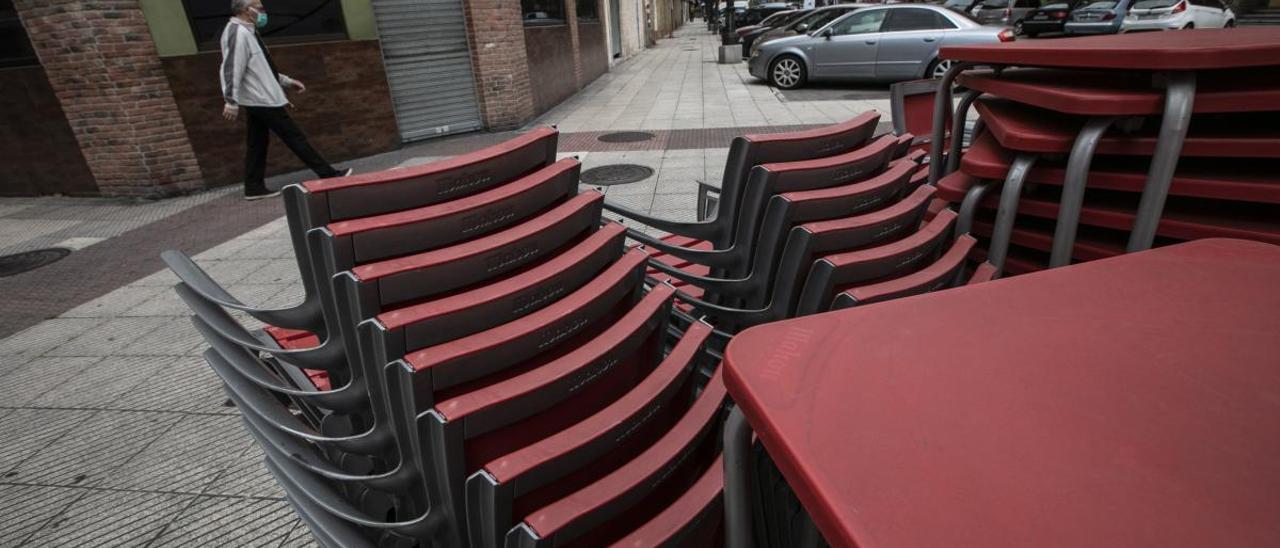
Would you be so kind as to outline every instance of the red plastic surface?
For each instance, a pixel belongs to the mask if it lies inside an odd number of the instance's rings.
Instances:
[[[416,167],[397,169],[330,179],[316,180],[303,183],[304,188],[312,193],[326,192],[346,188],[410,179],[461,168],[473,164],[492,159],[522,148],[535,145],[542,139],[559,134],[555,128],[539,127],[529,132],[502,143],[466,154]]]
[[[476,334],[409,353],[404,359],[416,372],[431,368],[457,370],[456,376],[474,378],[494,368],[502,369],[502,364],[477,363],[479,357],[506,350],[505,346],[520,342],[530,342],[539,337],[544,340],[536,346],[541,350],[562,340],[585,327],[579,323],[561,324],[562,320],[573,318],[574,313],[599,301],[608,301],[621,291],[630,291],[631,274],[644,263],[644,254],[632,249],[587,285],[549,306],[522,318]]]
[[[1276,65],[1280,55],[1280,33],[1269,27],[1201,29],[1184,32],[1159,32],[1077,37],[1069,40],[1025,40],[987,45],[943,46],[939,54],[940,58],[1004,65],[1106,69],[1155,70],[1198,70]]]
[[[669,287],[657,286],[640,301],[628,310],[627,314],[586,344],[551,362],[514,378],[437,403],[436,410],[448,421],[460,420],[491,407],[507,405],[540,389],[544,386],[584,373],[583,367],[598,360],[611,349],[622,344],[641,330],[663,307],[667,306],[675,292]]]
[[[1209,238],[1230,238],[1247,239],[1280,244],[1280,220],[1275,206],[1235,207],[1241,204],[1203,201],[1172,197],[1167,201],[1163,216],[1157,227],[1157,236],[1180,240],[1189,240]],[[1080,223],[1084,225],[1123,231],[1131,230],[1135,216],[1137,198],[1133,196],[1122,197],[1115,194],[1092,193],[1086,196],[1085,206],[1081,212]],[[1019,214],[1048,219],[1057,219],[1058,201],[1031,196],[1023,198],[1019,204]],[[989,198],[982,205],[987,208],[996,208],[995,198]]]
[[[1073,548],[1081,546],[1266,547],[1279,545],[1280,427],[1280,337],[1274,336],[1280,317],[1280,247],[1255,242],[1206,240],[922,296],[755,327],[735,337],[726,351],[726,384],[760,439],[828,541],[837,546],[955,546]]]
[[[605,504],[613,502],[629,491],[640,489],[648,482],[655,483],[662,481],[657,476],[670,466],[678,466],[677,460],[709,426],[723,405],[726,392],[719,368],[698,399],[673,428],[656,443],[626,465],[584,488],[525,517],[524,522],[542,538],[546,538]]]
[[[896,146],[896,138],[890,135],[884,135],[866,145],[845,153],[816,159],[769,163],[757,166],[772,172],[788,172],[832,169],[847,165],[870,161],[878,157],[883,157],[886,161]],[[856,179],[851,176],[850,180]]]
[[[984,261],[977,266],[974,271],[968,282],[968,285],[976,284],[990,281],[994,278],[996,271],[995,267],[990,263]]]
[[[1170,190],[1170,195],[1272,203],[1280,203],[1280,182],[1272,175],[1279,166],[1255,160],[1184,158],[1174,176]],[[961,160],[960,170],[938,181],[942,196],[953,202],[959,202],[969,187],[978,179],[1004,181],[1014,154],[1002,147],[991,133],[982,133]],[[1149,160],[1143,158],[1095,156],[1086,186],[1091,189],[1102,189],[1141,193],[1145,187]],[[1028,182],[1061,186],[1065,178],[1065,165],[1041,158],[1028,175]]]
[[[860,305],[925,293],[944,288],[954,281],[956,272],[962,265],[973,248],[976,241],[973,237],[962,234],[946,253],[936,261],[925,268],[911,274],[894,279],[844,290],[844,294]]]
[[[536,290],[541,285],[572,268],[577,263],[593,256],[623,234],[626,229],[617,223],[608,223],[575,247],[531,269],[474,290],[452,295],[442,298],[381,313],[376,318],[386,329],[391,330],[449,315],[463,309],[529,292],[541,300],[554,292],[541,293]]]
[[[642,412],[652,404],[672,384],[678,381],[711,332],[711,328],[701,323],[694,323],[671,352],[656,369],[622,398],[594,415],[550,437],[488,463],[484,468],[500,483],[507,483],[537,468],[552,462],[567,452],[599,438],[615,429],[617,425],[636,418],[643,422]]]
[[[648,548],[660,546],[680,546],[699,547],[722,545],[713,538],[723,518],[722,504],[723,484],[723,461],[718,457],[707,469],[694,485],[677,500],[648,522],[614,544],[612,548]],[[675,544],[677,535],[686,530],[691,538],[685,538],[683,544]]]
[[[743,136],[746,140],[757,143],[769,143],[795,141],[820,140],[844,134],[861,130],[869,126],[873,127],[879,122],[880,114],[874,111],[867,111],[845,122],[808,130],[792,132],[765,134],[750,134]]]
[[[982,98],[975,103],[976,110],[1002,146],[1009,150],[1069,154],[1086,117],[1066,115],[1001,99]],[[1267,122],[1280,120],[1262,115],[1200,116],[1193,120],[1181,152],[1181,156],[1237,158],[1280,158],[1280,129]],[[1095,155],[1117,155],[1150,156],[1154,153],[1158,138],[1158,120],[1149,120],[1142,130],[1132,134],[1121,133],[1113,127],[1098,143]]]
[[[959,84],[981,92],[1060,112],[1092,116],[1105,115],[1162,115],[1165,93],[1147,72],[1112,72],[1039,69],[1015,69],[1004,71],[999,77],[989,71],[967,71],[956,78]],[[1280,97],[1280,71],[1273,67],[1241,70],[1205,71],[1198,80],[1193,110],[1198,113],[1273,111]]]
[[[519,198],[522,194],[530,192],[571,171],[579,168],[580,164],[576,159],[566,158],[529,175],[480,193],[428,206],[402,211],[331,223],[326,227],[336,236],[340,236],[371,231],[453,216],[464,216],[473,210],[494,206],[503,202]]]
[[[492,234],[480,239],[444,248],[408,256],[365,264],[353,268],[352,272],[358,280],[368,281],[425,268],[467,256],[483,252],[503,243],[515,242],[528,237],[557,223],[591,206],[593,202],[603,202],[603,195],[592,191],[586,191],[538,217],[501,232]]]

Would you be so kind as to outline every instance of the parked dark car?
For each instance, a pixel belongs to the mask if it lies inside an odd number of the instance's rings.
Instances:
[[[1016,34],[1021,34],[1023,23],[1027,14],[1040,6],[1042,0],[982,0],[978,8],[972,13],[978,22],[985,25],[1006,26],[1011,26]]]
[[[814,10],[810,9],[800,9],[778,13],[768,18],[759,25],[739,30],[739,35],[743,50],[744,59],[750,56],[751,48],[757,39],[768,31],[788,25],[803,17]]]
[[[1075,35],[1114,34],[1119,32],[1129,9],[1132,0],[1083,0],[1071,13],[1064,27],[1065,33]]]
[[[772,40],[803,34],[819,29],[837,18],[857,9],[868,6],[868,4],[841,4],[817,9],[785,26],[772,29],[764,33],[755,39],[748,55],[748,58],[765,43]]]
[[[1032,10],[1023,17],[1021,32],[1028,37],[1034,37],[1046,33],[1060,33],[1064,31],[1064,25],[1070,16],[1070,12],[1075,9],[1081,0],[1073,0],[1068,2],[1052,1]]]
[[[784,3],[768,3],[749,8],[741,14],[741,20],[735,21],[735,27],[741,27],[758,25],[764,20],[771,16],[780,12],[793,10],[793,8],[790,4]]]

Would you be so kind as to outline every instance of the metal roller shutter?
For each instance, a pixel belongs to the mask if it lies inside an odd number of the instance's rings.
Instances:
[[[410,141],[481,129],[482,122],[474,85],[474,77],[461,0],[372,0],[379,36],[401,138]]]

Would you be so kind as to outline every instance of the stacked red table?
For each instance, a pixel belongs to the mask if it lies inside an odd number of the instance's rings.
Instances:
[[[725,378],[731,395],[828,542],[843,546],[1280,546],[1280,306],[1280,246],[1237,240],[1205,240],[912,298],[757,327],[741,334],[727,347]]]
[[[972,66],[1058,68],[1040,79],[1024,73],[1012,77],[963,75],[959,81],[975,93],[989,93],[1026,104],[1087,117],[1088,122],[1079,128],[1071,148],[1049,266],[1068,265],[1076,236],[1090,160],[1098,140],[1110,126],[1124,122],[1124,117],[1155,117],[1159,128],[1141,155],[1151,159],[1125,250],[1138,251],[1153,246],[1180,159],[1193,113],[1258,112],[1276,110],[1274,69],[1280,64],[1280,33],[1259,29],[1222,29],[1091,37],[1062,41],[1033,41],[943,48],[939,55],[957,62],[944,78],[944,85]],[[937,141],[943,132],[943,124],[935,122],[930,181],[935,183],[958,164],[958,145],[946,163],[942,162],[943,151]],[[1027,149],[1010,164],[1004,186],[1016,194],[1037,156]],[[1012,213],[1007,222],[997,222],[991,251],[998,266],[1003,259],[1001,245],[1007,245]],[[949,93],[940,93],[936,103],[934,120],[943,120],[951,105]],[[1001,204],[1001,211],[1014,211],[1016,196],[1008,196],[1010,202]],[[968,95],[961,108],[966,110],[975,95]],[[956,120],[963,120],[964,112],[957,112]],[[1203,144],[1188,142],[1190,148]]]

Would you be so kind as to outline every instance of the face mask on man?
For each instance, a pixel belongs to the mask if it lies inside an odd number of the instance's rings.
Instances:
[[[266,27],[268,23],[268,18],[267,14],[263,11],[259,9],[255,8],[250,8],[257,13],[255,20],[255,24],[257,28],[261,29]]]

